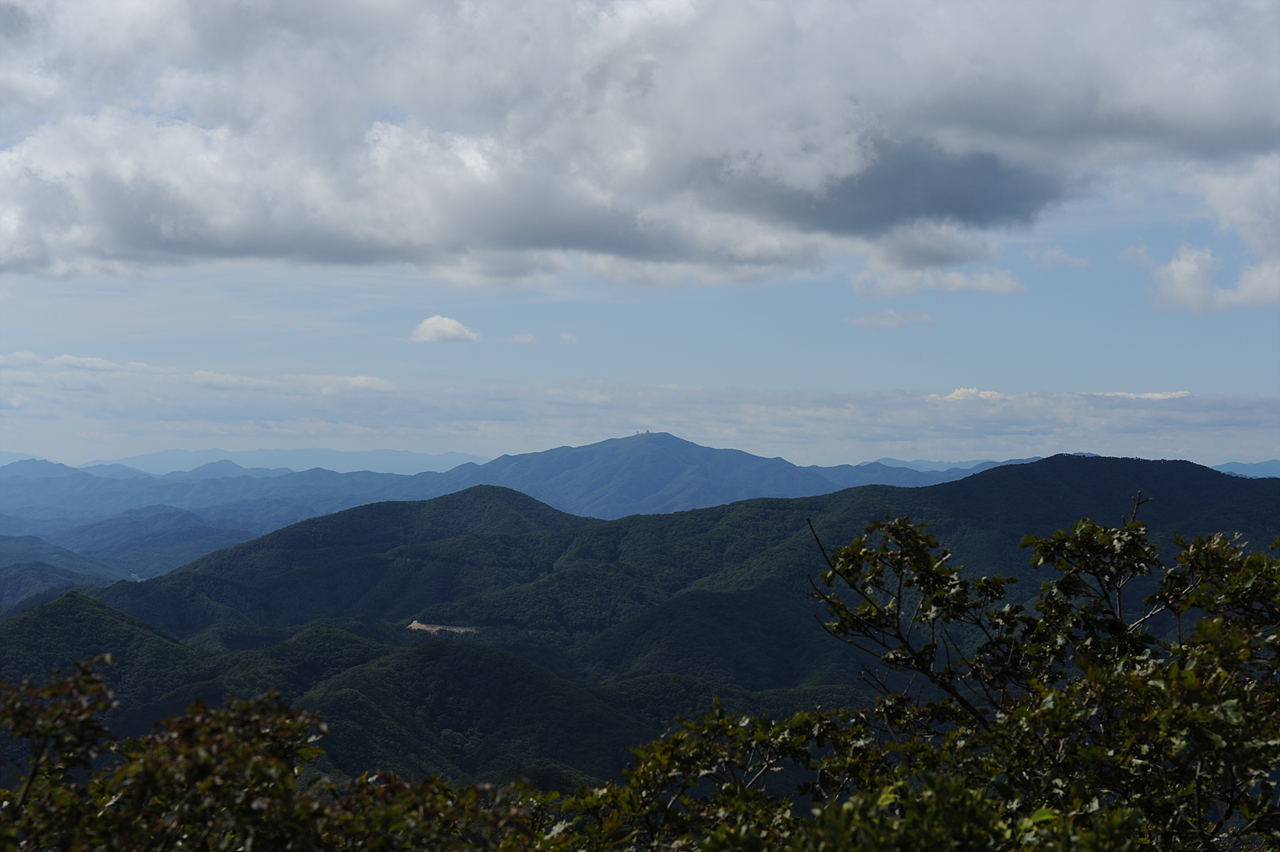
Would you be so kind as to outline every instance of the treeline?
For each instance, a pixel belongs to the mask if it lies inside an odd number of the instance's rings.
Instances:
[[[1113,528],[1084,521],[1051,536],[1024,541],[1047,578],[1032,601],[1012,602],[1009,578],[963,576],[924,527],[904,519],[871,524],[854,542],[831,553],[813,594],[826,606],[828,631],[878,662],[866,674],[879,697],[869,707],[806,711],[781,720],[731,713],[719,705],[637,750],[624,778],[559,795],[520,785],[462,787],[437,779],[414,782],[377,772],[337,785],[315,775],[325,723],[269,695],[212,709],[197,705],[137,739],[115,742],[100,723],[113,698],[91,664],[43,686],[24,684],[3,689],[0,723],[27,748],[0,800],[0,845],[16,849],[429,849],[984,850],[1254,849],[1280,842],[1276,780],[1280,757],[1280,559],[1219,535],[1180,544],[1173,564],[1165,564],[1140,521]]]

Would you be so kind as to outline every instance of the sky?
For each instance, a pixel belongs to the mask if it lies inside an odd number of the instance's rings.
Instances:
[[[1280,458],[1280,3],[1270,2],[968,2],[917,0],[415,2],[300,0],[0,0],[0,449],[74,464],[177,448],[461,451],[491,457],[656,431],[805,464],[853,463],[883,457],[955,460],[1081,452],[1217,463]]]

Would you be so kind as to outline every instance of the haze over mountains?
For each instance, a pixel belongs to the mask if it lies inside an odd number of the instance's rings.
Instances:
[[[857,674],[863,661],[824,633],[805,594],[822,564],[807,521],[830,547],[847,543],[868,522],[890,513],[929,521],[933,533],[972,571],[1013,575],[1031,590],[1040,580],[1017,543],[1024,534],[1048,534],[1083,516],[1116,523],[1131,510],[1135,493],[1155,498],[1140,511],[1168,556],[1175,536],[1235,531],[1258,547],[1280,535],[1280,480],[1232,477],[1188,462],[1057,456],[1032,463],[1005,465],[948,483],[918,488],[874,485],[791,499],[755,499],[688,511],[598,520],[565,513],[509,488],[481,485],[427,501],[382,501],[311,519],[212,554],[149,581],[43,591],[26,597],[0,624],[0,679],[15,680],[107,650],[120,659],[110,675],[122,704],[110,721],[125,734],[145,730],[156,717],[179,711],[196,695],[210,701],[277,688],[298,705],[321,711],[333,728],[325,771],[348,775],[376,767],[478,780],[518,768],[552,786],[616,775],[625,761],[625,748],[658,734],[676,714],[695,714],[717,694],[732,708],[781,714],[805,707],[863,702]],[[473,634],[437,635],[405,629],[411,622],[472,628]],[[76,533],[99,544],[114,542],[104,528]],[[48,548],[39,558],[74,560],[77,555]]]
[[[987,461],[945,470],[930,470],[879,463],[801,468],[782,459],[765,459],[740,451],[705,448],[664,433],[647,433],[581,447],[563,447],[538,453],[502,457],[480,465],[470,461],[443,472],[429,471],[411,475],[363,471],[342,473],[318,468],[299,472],[280,466],[245,468],[228,459],[210,461],[190,469],[153,475],[119,462],[96,464],[79,469],[41,460],[19,460],[0,468],[0,532],[40,534],[110,517],[129,510],[166,506],[200,514],[212,527],[261,533],[308,517],[383,499],[426,499],[480,484],[495,484],[518,489],[562,510],[595,517],[612,518],[630,514],[678,511],[763,496],[805,496],[863,484],[927,485],[959,478],[1000,463]],[[241,455],[267,463],[281,458],[264,453]],[[168,466],[153,458],[153,471]]]
[[[188,470],[223,460],[231,461],[244,468],[285,468],[295,471],[322,468],[342,473],[368,470],[409,475],[430,471],[443,472],[465,463],[484,464],[488,458],[461,453],[430,454],[396,450],[342,451],[314,448],[312,449],[232,451],[213,449],[200,451],[170,450],[108,461],[92,461],[80,467],[118,464],[156,475]]]
[[[765,459],[741,451],[705,448],[664,433],[646,433],[589,445],[500,458],[481,464],[466,462],[446,471],[425,471],[414,475],[243,466],[222,457],[186,470],[150,473],[117,461],[74,468],[38,459],[22,459],[0,467],[0,572],[17,563],[39,561],[45,566],[4,587],[0,602],[12,603],[47,586],[76,582],[90,584],[159,575],[210,552],[305,519],[377,501],[428,499],[483,484],[513,488],[568,513],[605,519],[703,508],[758,497],[805,497],[870,484],[921,487],[960,479],[994,467],[1032,460],[944,462],[882,460],[856,465],[799,467],[779,458]],[[447,457],[389,453],[330,454],[342,466],[378,461],[418,466]],[[262,465],[315,460],[327,451],[260,451],[229,455]],[[199,461],[221,451],[198,454],[173,452],[123,460],[147,464],[156,472],[178,461]]]

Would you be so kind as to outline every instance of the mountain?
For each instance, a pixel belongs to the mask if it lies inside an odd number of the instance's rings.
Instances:
[[[177,471],[165,474],[163,478],[167,479],[188,480],[215,479],[245,477],[262,478],[286,475],[295,472],[286,467],[270,468],[244,468],[232,461],[225,459],[216,461],[210,462],[187,471]]]
[[[120,573],[114,566],[92,557],[83,555],[58,546],[36,536],[0,536],[0,567],[29,563],[43,563],[49,566],[77,573],[98,576],[112,581],[127,578],[127,574]]]
[[[406,475],[430,471],[443,472],[465,463],[483,464],[487,458],[461,453],[430,454],[396,450],[344,451],[314,448],[314,449],[231,451],[215,449],[202,451],[168,450],[107,462],[91,462],[81,468],[86,470],[92,465],[126,465],[154,475],[162,475],[177,471],[187,471],[214,462],[229,460],[247,468],[284,468],[301,471],[319,467],[338,472],[370,471]]]
[[[163,479],[94,475],[46,462],[20,462],[0,468],[7,487],[0,491],[0,513],[29,520],[61,519],[67,528],[150,505],[164,505],[197,513],[215,525],[263,533],[303,519],[375,501],[427,499],[482,484],[515,488],[561,510],[591,517],[617,518],[640,513],[663,513],[717,505],[755,497],[795,497],[822,494],[853,485],[880,483],[920,486],[968,475],[959,471],[919,473],[905,469],[870,466],[802,469],[782,459],[765,459],[741,451],[706,448],[664,433],[645,434],[584,446],[502,457],[482,465],[467,463],[443,473],[426,472],[411,476],[367,472],[341,473],[320,469],[281,474],[278,469],[246,470],[228,459]]]
[[[65,465],[40,459],[29,458],[15,461],[0,467],[0,481],[14,482],[20,480],[42,480],[75,477],[81,474],[75,469]]]
[[[985,459],[954,462],[927,460],[901,460],[889,457],[882,457],[866,464],[881,464],[888,467],[908,468],[913,470],[925,472],[934,471],[946,471],[956,469],[968,470],[977,468],[984,469],[1000,464],[993,459]],[[1040,457],[1020,459],[1019,461],[1038,461]]]
[[[82,585],[105,586],[129,575],[109,560],[84,555],[57,546],[35,536],[0,536],[0,607],[13,605],[51,589]]]
[[[62,589],[81,586],[104,586],[113,581],[98,575],[77,572],[57,567],[41,562],[30,562],[0,566],[0,605],[12,605],[50,589]]]
[[[1155,540],[1171,552],[1174,536],[1226,531],[1263,547],[1280,532],[1280,480],[1235,478],[1191,463],[1056,455],[1037,462],[997,467],[957,481],[921,488],[867,486],[797,499],[762,498],[683,512],[600,521],[568,514],[506,487],[480,486],[431,500],[376,503],[314,518],[207,556],[151,581],[30,595],[0,625],[0,677],[29,677],[107,649],[122,659],[109,675],[121,698],[113,719],[132,732],[200,697],[211,702],[275,687],[302,706],[321,710],[333,727],[326,770],[349,775],[374,767],[479,779],[518,766],[543,765],[553,778],[608,778],[622,767],[625,746],[649,739],[678,714],[697,714],[717,694],[733,709],[785,714],[805,707],[866,701],[857,673],[865,660],[826,635],[815,617],[822,610],[805,596],[822,564],[809,522],[828,548],[848,543],[870,520],[905,514],[932,523],[931,531],[971,570],[1017,577],[1028,590],[1040,581],[1019,541],[1024,534],[1049,534],[1083,516],[1113,523],[1132,512],[1136,494],[1155,499],[1139,508]],[[406,630],[415,621],[435,630]]]
[[[963,463],[970,465],[936,469],[913,466],[929,463],[917,462],[892,465],[878,461],[856,465],[844,465],[832,467],[807,467],[842,488],[854,487],[862,485],[881,484],[909,487],[920,487],[959,480],[985,470],[1008,464],[1020,464],[1039,460],[1038,458],[1009,460],[1000,462],[990,461]]]
[[[1280,477],[1280,458],[1267,461],[1252,463],[1246,463],[1232,462],[1216,466],[1214,469],[1235,475],[1254,478],[1273,477]]]
[[[140,470],[121,464],[95,464],[80,467],[77,469],[95,476],[107,478],[132,479],[149,479],[152,475]]]
[[[32,456],[26,454],[9,452],[7,451],[0,451],[0,465],[6,465],[13,462],[33,458]]]
[[[146,578],[158,576],[208,553],[246,541],[254,537],[250,532],[218,526],[193,513],[166,506],[158,505],[128,511],[49,536],[53,542],[68,549],[117,567],[118,571],[132,578]]]
[[[831,481],[779,458],[766,459],[740,451],[702,447],[666,433],[646,433],[625,438],[608,440],[583,447],[562,447],[538,453],[501,457],[481,466],[465,465],[441,475],[439,481],[450,489],[486,483],[516,489],[558,508],[591,517],[614,518],[632,514],[665,513],[728,503],[760,496],[793,497],[826,493],[834,489]]]

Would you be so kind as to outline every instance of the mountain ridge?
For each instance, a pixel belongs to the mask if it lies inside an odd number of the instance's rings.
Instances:
[[[125,733],[144,731],[156,717],[180,711],[193,697],[214,702],[275,687],[302,706],[323,711],[333,730],[323,770],[339,777],[384,767],[415,776],[437,771],[466,780],[545,760],[577,780],[617,776],[629,745],[655,737],[675,714],[698,714],[715,695],[733,712],[789,713],[821,703],[849,706],[868,701],[857,675],[868,660],[827,636],[816,618],[822,608],[806,596],[823,563],[809,523],[829,549],[844,544],[886,513],[922,519],[967,571],[1020,578],[1027,592],[1041,581],[1018,544],[1024,534],[1049,534],[1084,515],[1115,523],[1132,512],[1135,494],[1156,497],[1139,508],[1154,542],[1169,548],[1175,535],[1238,531],[1262,547],[1280,532],[1280,479],[1241,479],[1186,462],[1058,456],[923,488],[872,485],[800,498],[761,498],[681,512],[600,520],[569,515],[508,487],[480,486],[431,500],[374,503],[306,521],[210,555],[153,580],[41,592],[8,609],[0,624],[0,677],[31,677],[105,650],[122,657],[108,675],[122,703],[113,716]],[[472,633],[435,635],[405,628],[412,621],[474,628]]]

